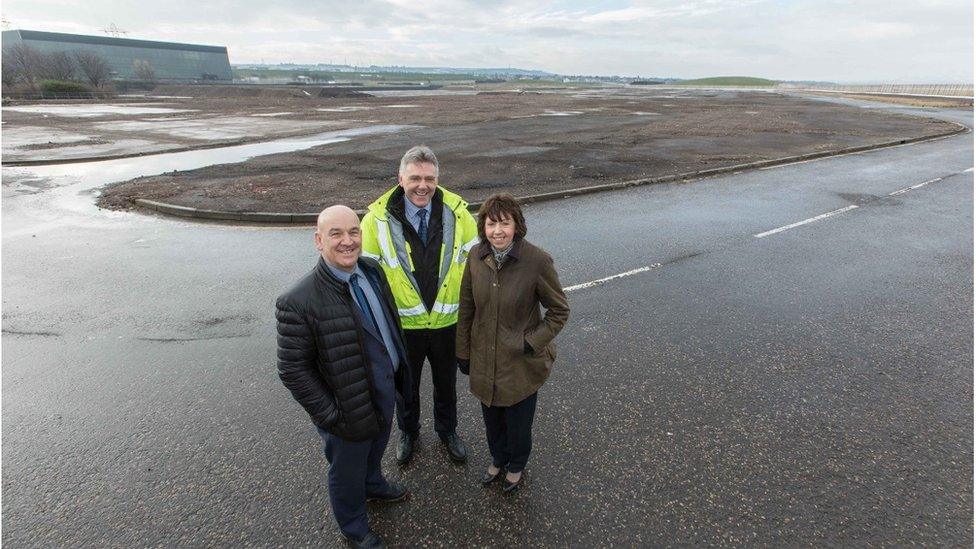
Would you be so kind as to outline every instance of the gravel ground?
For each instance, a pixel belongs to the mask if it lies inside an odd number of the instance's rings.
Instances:
[[[398,159],[412,144],[427,143],[438,153],[442,165],[441,183],[475,202],[495,192],[510,192],[517,196],[690,171],[931,134],[951,129],[945,122],[819,102],[765,92],[629,90],[625,93],[515,93],[397,98],[399,104],[417,105],[411,108],[382,108],[391,104],[390,98],[348,102],[377,108],[357,112],[376,124],[420,124],[424,129],[388,136],[362,139],[295,152],[259,157],[243,162],[137,179],[105,190],[100,206],[119,210],[130,207],[134,198],[143,197],[191,207],[232,211],[309,212],[337,202],[360,209],[395,182]]]
[[[474,202],[497,192],[510,192],[517,196],[678,173],[938,133],[953,128],[946,122],[823,102],[763,91],[657,89],[653,88],[504,90],[445,90],[428,94],[345,98],[302,97],[288,89],[253,97],[188,96],[193,87],[157,91],[169,98],[151,100],[154,107],[195,110],[150,119],[122,114],[94,119],[5,113],[5,129],[27,126],[85,135],[89,140],[135,138],[154,141],[153,147],[184,147],[230,139],[270,139],[288,135],[390,124],[419,125],[423,128],[286,153],[261,156],[240,163],[215,165],[187,171],[167,171],[111,186],[103,191],[98,205],[111,209],[131,209],[134,198],[148,198],[185,206],[229,211],[310,212],[338,202],[360,209],[395,182],[398,159],[407,148],[420,142],[430,145],[441,159],[441,183]],[[57,144],[27,145],[55,155]],[[78,146],[65,144],[77,154]]]

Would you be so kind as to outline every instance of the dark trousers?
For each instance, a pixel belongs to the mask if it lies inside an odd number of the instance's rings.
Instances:
[[[328,476],[329,495],[334,516],[340,529],[346,536],[359,540],[369,532],[366,504],[367,497],[388,494],[392,488],[382,474],[381,461],[390,437],[396,392],[392,367],[387,359],[384,365],[378,358],[373,364],[372,374],[376,401],[384,421],[378,434],[370,439],[363,441],[350,441],[331,434],[321,428],[317,428],[324,442],[324,452],[329,463]],[[369,339],[369,351],[375,351],[374,356],[378,356],[379,343]]]
[[[485,425],[488,444],[494,466],[512,473],[518,473],[523,471],[530,455],[532,444],[531,432],[536,408],[537,392],[513,405],[505,407],[489,406],[482,405],[482,411]]]
[[[433,392],[434,430],[441,435],[447,435],[455,432],[457,424],[457,414],[455,338],[456,334],[455,325],[450,327],[433,330],[404,330],[406,347],[413,384],[413,403],[405,409],[398,404],[397,414],[399,430],[414,433],[420,430],[420,385],[425,359],[430,361]]]
[[[388,421],[383,431],[374,438],[363,441],[349,441],[333,435],[322,429],[317,428],[325,444],[325,455],[330,464],[328,471],[328,481],[330,501],[336,521],[343,534],[355,539],[362,539],[369,531],[366,504],[366,498],[373,495],[387,494],[390,490],[390,485],[382,475],[381,460],[389,439],[392,422]]]

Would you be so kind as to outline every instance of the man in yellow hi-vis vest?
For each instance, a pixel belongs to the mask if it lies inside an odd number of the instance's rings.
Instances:
[[[405,335],[409,364],[413,376],[414,402],[405,408],[397,401],[397,420],[401,432],[397,449],[397,462],[405,466],[412,458],[420,427],[419,385],[425,359],[430,361],[434,404],[434,428],[453,461],[464,462],[467,456],[464,444],[456,433],[457,415],[455,336],[461,279],[468,253],[478,240],[476,223],[462,198],[438,186],[439,164],[432,150],[422,145],[409,149],[400,161],[398,183],[369,206],[361,224],[363,237],[362,255],[375,258],[384,270],[394,296]]]

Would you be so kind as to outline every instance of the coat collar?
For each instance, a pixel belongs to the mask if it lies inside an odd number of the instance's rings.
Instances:
[[[519,237],[513,244],[507,255],[507,257],[518,260],[525,240]],[[480,242],[478,252],[478,257],[483,260],[492,254],[492,248],[490,244],[486,242]]]
[[[403,189],[397,184],[392,187],[367,207],[367,211],[373,213],[377,218],[386,220],[388,207],[395,201],[395,194],[402,198]],[[439,184],[434,195],[440,195],[440,199],[447,207],[456,212],[462,209],[468,209],[468,203],[461,198],[461,196],[450,191]],[[400,206],[402,209],[402,199]]]
[[[321,282],[331,286],[337,290],[342,290],[347,287],[347,283],[340,280],[334,275],[325,260],[320,256],[314,271],[317,279]],[[357,262],[360,270],[362,271],[363,275],[368,277],[372,275],[375,279],[375,269],[379,268],[376,262],[368,258],[360,257]]]

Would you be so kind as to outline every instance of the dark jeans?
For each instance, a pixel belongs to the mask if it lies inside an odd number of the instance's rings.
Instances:
[[[447,435],[455,432],[457,424],[457,413],[455,340],[456,332],[454,325],[446,328],[431,330],[404,330],[406,348],[412,376],[414,398],[411,405],[406,409],[398,404],[397,414],[398,424],[401,431],[416,433],[420,427],[420,385],[425,359],[430,361],[433,390],[434,430],[440,435]]]
[[[528,460],[532,445],[531,431],[536,408],[537,392],[512,406],[502,407],[481,405],[485,424],[487,440],[494,467],[502,468],[511,473],[518,473],[523,471]]]

